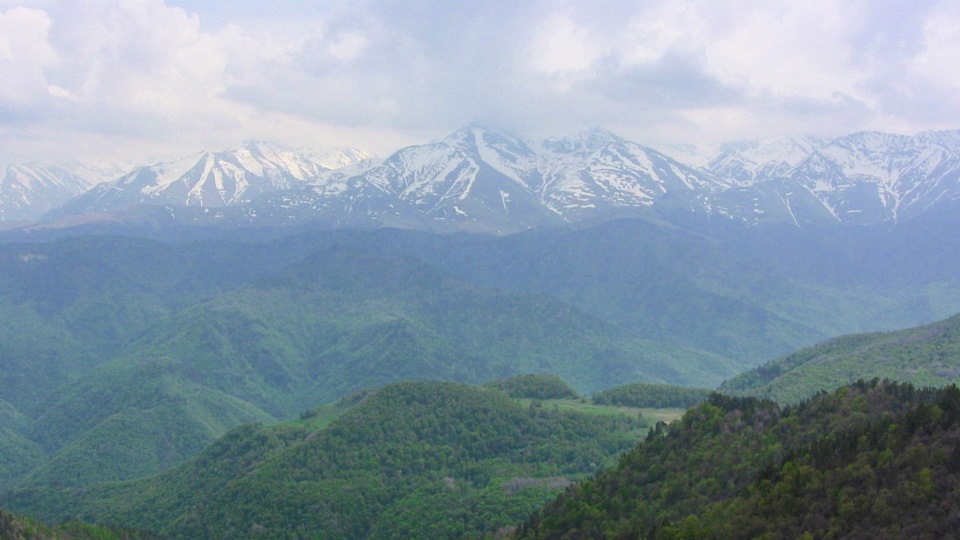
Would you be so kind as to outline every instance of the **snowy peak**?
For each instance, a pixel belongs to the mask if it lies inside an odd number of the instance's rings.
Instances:
[[[718,181],[728,187],[744,187],[783,177],[793,168],[813,153],[827,144],[827,141],[810,137],[791,137],[764,141],[749,141],[729,145],[715,158],[708,163],[705,167]]]
[[[456,131],[437,142],[403,148],[379,162],[365,162],[366,167],[351,168],[351,174],[340,171],[323,175],[311,189],[257,203],[257,214],[274,216],[280,219],[293,219],[312,212],[338,224],[361,222],[447,230],[451,229],[506,232],[546,224],[557,218],[537,198],[528,186],[538,183],[536,154],[525,141],[511,135],[471,124]]]
[[[543,181],[540,191],[542,198],[549,207],[568,220],[578,220],[606,213],[640,209],[651,206],[670,191],[683,198],[690,197],[694,190],[713,190],[713,182],[708,174],[694,170],[657,151],[621,138],[605,130],[595,129],[575,136],[548,140],[542,143],[541,170]]]
[[[627,141],[602,128],[595,128],[570,136],[548,139],[541,143],[542,148],[555,154],[588,155],[600,149],[613,145],[625,145]]]
[[[407,148],[386,159],[382,166],[365,175],[367,181],[385,193],[391,192],[428,213],[456,219],[479,214],[515,214],[522,207],[535,214],[546,210],[562,220],[573,221],[648,207],[670,190],[688,193],[713,186],[708,174],[699,172],[655,151],[619,137],[605,130],[596,129],[571,136],[530,143],[511,135],[472,124],[455,131],[438,143]]]
[[[933,208],[949,209],[960,202],[960,130],[921,133],[913,137],[863,131],[832,140],[799,137],[731,144],[699,168],[601,129],[534,142],[472,123],[435,142],[403,148],[380,161],[359,150],[344,149],[321,152],[291,149],[256,140],[231,150],[205,153],[133,169],[109,182],[95,183],[117,173],[87,171],[86,177],[66,169],[11,166],[0,181],[0,219],[35,219],[38,212],[75,196],[50,216],[122,210],[139,204],[198,209],[179,213],[195,219],[238,219],[244,223],[317,219],[335,226],[391,226],[451,230],[510,232],[538,226],[648,215],[652,208],[662,216],[692,214],[753,224],[776,222],[802,226],[817,224],[873,224],[911,219]],[[93,185],[92,189],[75,198],[76,193]]]
[[[543,211],[533,199],[528,186],[536,180],[536,155],[525,142],[508,134],[490,130],[474,124],[457,130],[437,143],[405,148],[388,157],[382,164],[365,173],[356,185],[361,188],[365,185],[374,186],[376,190],[367,190],[366,194],[381,196],[392,195],[430,219],[472,222],[478,219],[502,222],[511,212],[531,215],[535,222]]]
[[[330,150],[323,152],[291,149],[260,141],[252,141],[235,149],[219,152],[205,152],[175,160],[136,168],[114,181],[99,185],[66,205],[61,212],[72,213],[109,212],[144,203],[178,206],[221,207],[247,204],[255,197],[265,193],[301,188],[333,168],[329,165],[350,165],[369,157],[365,152],[353,149]]]
[[[951,130],[947,131],[928,131],[917,134],[916,139],[924,144],[931,145],[936,145],[954,152],[960,151],[960,130]]]
[[[790,178],[816,195],[834,214],[839,221],[846,223],[872,223],[888,221],[893,222],[914,216],[935,205],[960,199],[960,148],[956,132],[924,133],[913,137],[875,132],[860,132],[836,139],[810,156],[790,173]]]
[[[99,166],[77,163],[60,166],[33,164],[8,166],[0,180],[0,221],[35,220],[51,209],[84,192],[107,176],[115,173],[119,167],[109,165]]]
[[[374,157],[368,153],[354,148],[333,149],[322,151],[286,148],[272,143],[261,141],[250,141],[234,151],[225,154],[233,153],[238,162],[251,172],[262,171],[263,164],[268,164],[277,170],[284,170],[299,181],[306,181],[316,177],[324,172],[351,166],[359,162],[367,160]]]
[[[716,158],[719,153],[715,148],[704,146],[703,147],[691,144],[666,144],[662,145],[657,145],[656,150],[661,153],[679,162],[694,168],[706,170],[709,163]]]
[[[439,143],[457,151],[465,158],[478,162],[482,162],[519,182],[524,183],[521,177],[535,165],[536,152],[524,141],[507,133],[488,129],[477,124],[471,124],[451,133]]]
[[[785,162],[791,165],[795,165],[820,148],[826,145],[830,141],[812,137],[788,137],[769,141],[759,144],[743,152],[757,161],[768,161]]]

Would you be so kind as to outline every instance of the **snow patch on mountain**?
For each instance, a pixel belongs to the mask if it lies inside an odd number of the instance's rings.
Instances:
[[[960,131],[926,132],[911,137],[866,131],[831,140],[801,137],[730,144],[708,159],[694,148],[661,152],[599,129],[533,142],[472,123],[433,143],[406,147],[381,160],[357,150],[312,151],[288,149],[257,140],[225,152],[206,152],[176,160],[136,168],[106,183],[92,177],[79,184],[59,173],[9,169],[0,190],[0,211],[4,220],[24,208],[43,208],[39,193],[58,193],[48,200],[75,197],[63,206],[59,215],[90,212],[111,212],[146,203],[170,208],[195,207],[200,211],[174,213],[192,219],[239,219],[266,223],[317,220],[336,226],[391,226],[449,230],[508,232],[534,227],[642,215],[663,209],[676,217],[684,212],[753,224],[780,222],[802,227],[813,224],[867,224],[899,221],[960,200]],[[684,153],[700,156],[693,162],[675,159]]]
[[[254,141],[235,149],[221,152],[206,152],[170,161],[137,168],[112,182],[99,185],[65,205],[60,213],[81,213],[117,211],[138,204],[210,207],[221,207],[248,204],[254,197],[267,193],[304,187],[332,169],[328,166],[352,165],[370,158],[365,152],[353,149],[333,150],[321,152],[286,148],[266,142]]]

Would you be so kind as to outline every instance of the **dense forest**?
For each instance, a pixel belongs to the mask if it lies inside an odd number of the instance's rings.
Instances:
[[[960,389],[918,389],[908,384],[860,381],[831,393],[822,393],[798,405],[782,408],[772,401],[715,395],[670,426],[658,425],[638,447],[623,457],[616,467],[574,486],[522,525],[517,534],[521,538],[731,538],[950,537],[960,525]]]
[[[577,393],[561,379],[555,375],[535,374],[524,374],[518,376],[487,383],[486,387],[502,391],[511,397],[543,400],[548,399],[575,399],[579,397]]]
[[[102,523],[121,523],[150,530],[171,538],[276,537],[360,537],[453,538],[484,534],[520,521],[570,483],[613,464],[618,456],[636,445],[651,424],[639,417],[615,414],[591,415],[554,408],[547,402],[526,407],[500,391],[447,383],[396,383],[377,391],[357,394],[337,406],[342,410],[314,409],[295,422],[266,427],[250,425],[237,428],[192,460],[165,473],[136,481],[91,486],[81,491],[49,487],[24,490],[0,497],[2,506],[53,521],[71,517]]]
[[[47,525],[36,520],[13,514],[0,509],[0,538],[7,540],[162,540],[162,538],[150,533],[115,527],[101,527],[74,521],[65,522],[53,527]]]
[[[229,429],[247,421],[269,423],[295,417],[300,411],[338,398],[360,388],[378,387],[396,380],[440,379],[480,383],[526,371],[561,373],[582,391],[610,386],[620,380],[699,380],[697,365],[712,364],[711,355],[662,346],[628,337],[622,330],[541,294],[503,292],[470,285],[412,259],[363,255],[342,249],[294,256],[274,245],[261,248],[281,259],[307,258],[285,265],[258,262],[247,268],[239,247],[203,254],[198,247],[176,248],[157,244],[158,256],[125,239],[104,239],[85,246],[18,246],[43,259],[29,259],[35,274],[14,255],[0,274],[0,368],[0,453],[0,489],[49,484],[83,486],[101,481],[131,479],[162,471],[196,454]],[[221,282],[206,283],[204,264],[223,270]],[[60,289],[56,294],[36,284],[43,274]],[[271,275],[239,284],[260,271]],[[731,369],[721,362],[706,371]],[[689,359],[681,371],[673,367]]]
[[[125,523],[165,532],[209,526],[243,536],[277,519],[257,512],[227,516],[215,513],[245,489],[270,497],[293,487],[261,481],[276,464],[315,442],[332,440],[337,427],[385,395],[373,389],[399,381],[442,380],[491,386],[484,391],[506,406],[521,432],[509,435],[538,443],[532,457],[509,445],[493,465],[467,450],[465,463],[444,461],[446,451],[414,447],[437,463],[439,471],[403,462],[401,479],[388,482],[361,467],[376,495],[354,515],[323,508],[350,534],[369,534],[419,519],[399,511],[408,486],[430,501],[422,510],[460,516],[461,530],[440,519],[445,531],[480,531],[492,524],[517,523],[566,484],[610,464],[649,419],[637,419],[637,408],[673,406],[670,416],[706,398],[707,391],[666,386],[713,387],[726,379],[722,392],[795,404],[819,390],[874,376],[938,386],[960,380],[957,319],[901,332],[865,334],[836,339],[779,359],[739,378],[744,369],[843,332],[897,328],[945,317],[960,305],[954,261],[960,250],[944,249],[920,223],[897,229],[876,243],[877,231],[797,231],[789,229],[728,230],[723,223],[685,230],[653,222],[622,220],[591,227],[534,231],[503,237],[382,230],[167,231],[151,240],[127,230],[117,235],[69,236],[75,232],[40,231],[0,245],[0,501],[47,520],[75,517],[97,523]],[[238,458],[219,470],[234,470],[235,486],[204,472],[197,464],[220,467],[210,451]],[[311,493],[349,497],[318,471],[315,483],[301,482]],[[209,509],[209,524],[183,509]],[[596,449],[563,434],[606,442]],[[448,502],[449,478],[460,502]],[[457,449],[459,437],[442,443]],[[65,493],[83,495],[66,503]],[[172,484],[189,486],[174,494]]]
[[[309,410],[296,421],[268,427],[247,425],[232,431],[193,460],[157,476],[134,481],[96,485],[80,490],[47,487],[8,494],[0,505],[54,522],[68,518],[138,527],[172,538],[231,537],[453,538],[505,536],[521,538],[734,538],[947,537],[960,526],[960,388],[921,389],[894,381],[862,381],[783,407],[770,400],[713,394],[674,423],[650,425],[634,416],[569,412],[537,399],[529,406],[499,390],[444,383],[401,383],[348,396],[336,404]],[[54,528],[6,514],[32,530],[62,534],[37,538],[150,538],[116,528],[91,536],[63,536],[61,531],[102,531],[79,523]],[[534,375],[500,383],[535,389],[551,379]]]

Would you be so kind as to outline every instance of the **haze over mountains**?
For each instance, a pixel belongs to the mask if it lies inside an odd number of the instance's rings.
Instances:
[[[28,164],[24,165],[11,165],[7,167],[0,182],[0,221],[22,221],[36,219],[71,198],[76,197],[91,189],[96,185],[113,179],[125,172],[124,167],[118,164],[95,165],[81,162],[73,162],[61,165]]]
[[[312,154],[261,143],[137,168],[97,184],[65,169],[13,167],[6,193],[27,194],[5,217],[43,210],[46,223],[8,226],[0,248],[0,503],[53,519],[75,514],[66,495],[82,488],[93,495],[83,517],[110,522],[130,514],[112,514],[98,493],[115,497],[116,480],[135,491],[152,484],[141,477],[186,479],[204,451],[264,457],[274,443],[312,448],[315,438],[326,438],[326,420],[313,427],[244,428],[241,445],[208,446],[240,423],[284,421],[355,392],[403,381],[438,380],[477,384],[523,373],[555,374],[588,394],[631,382],[722,388],[793,397],[882,371],[916,382],[954,383],[960,377],[952,362],[956,320],[874,338],[849,338],[782,356],[840,334],[901,328],[940,320],[960,311],[960,243],[954,234],[960,146],[955,132],[926,133],[913,137],[863,133],[831,141],[794,139],[732,147],[695,167],[602,130],[533,143],[472,124],[435,143],[405,148],[381,160],[355,149]],[[389,473],[401,485],[397,509],[352,517],[357,537],[406,526],[407,496],[416,501],[446,500],[452,483],[527,513],[558,487],[549,480],[557,473],[523,451],[517,457],[532,467],[489,479],[472,469],[422,469],[417,477]],[[277,472],[254,459],[242,483],[213,469],[207,486],[152,492],[172,501],[170,522],[133,523],[194,538],[196,529],[183,529],[182,501],[224,492],[224,507]],[[242,530],[259,530],[267,517],[287,524],[299,501],[276,517],[254,498]],[[521,507],[503,487],[532,481],[543,489]],[[417,505],[417,523],[431,524],[436,503]],[[601,461],[576,457],[576,475],[591,473]],[[366,498],[381,480],[374,465],[370,482],[357,489]],[[419,411],[397,441],[423,428]],[[317,482],[316,489],[340,491],[339,477]],[[461,498],[455,509],[469,517],[475,499]],[[166,502],[150,498],[135,513],[166,507]],[[415,386],[416,401],[444,386]],[[239,531],[226,509],[222,531]],[[486,419],[490,395],[477,393]],[[550,428],[544,448],[560,448]],[[71,227],[85,221],[106,223],[101,227]],[[518,513],[496,523],[517,523]]]
[[[72,168],[10,166],[0,188],[0,216],[4,220],[55,220],[71,216],[105,214],[132,218],[149,206],[182,223],[277,225],[295,222],[316,222],[331,226],[390,226],[445,231],[463,230],[507,233],[540,226],[591,223],[618,217],[660,215],[719,218],[749,224],[782,223],[800,226],[893,224],[952,207],[960,194],[960,131],[928,132],[909,136],[864,131],[835,139],[796,138],[732,145],[708,160],[670,150],[674,157],[598,129],[567,137],[529,141],[471,124],[437,142],[404,148],[381,160],[355,148],[318,152],[285,149],[262,141],[224,152],[206,152],[174,161],[138,167],[94,186],[94,176]]]

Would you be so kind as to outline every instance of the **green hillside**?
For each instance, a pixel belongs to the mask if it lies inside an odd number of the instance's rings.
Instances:
[[[74,521],[63,523],[53,527],[33,519],[22,517],[0,509],[0,538],[7,540],[161,540],[158,536],[145,532],[113,527],[100,527]]]
[[[722,391],[740,393],[769,398],[783,403],[799,401],[821,390],[829,390],[859,379],[882,378],[911,383],[921,386],[942,386],[960,382],[960,315],[937,323],[899,331],[846,336],[804,349],[744,373],[727,381],[720,387]]]
[[[731,398],[717,394],[669,427],[658,427],[641,445],[623,457],[615,468],[574,486],[522,525],[516,534],[521,538],[644,538],[681,539],[719,538],[951,538],[960,524],[960,391],[954,386],[941,390],[920,391],[909,385],[859,382],[782,411],[775,403],[751,398]]]
[[[177,310],[275,270],[279,257],[259,257],[252,246],[234,243],[187,243],[176,245],[135,238],[105,237],[80,237],[41,243],[18,243],[0,244],[0,397],[28,414],[44,406],[44,398],[59,386],[72,381],[97,365],[110,360],[145,331]]]
[[[629,382],[711,387],[759,362],[843,331],[881,328],[923,321],[960,303],[949,269],[952,253],[940,254],[943,267],[925,262],[909,273],[905,262],[937,247],[899,231],[879,249],[864,236],[841,232],[822,239],[817,231],[704,229],[683,230],[663,224],[624,220],[581,229],[535,231],[503,238],[404,231],[181,231],[167,241],[115,236],[86,236],[0,245],[0,399],[16,413],[13,423],[0,419],[0,489],[55,483],[80,486],[106,479],[128,479],[160,471],[195,454],[226,431],[244,421],[274,422],[355,391],[401,380],[441,379],[480,384],[521,373],[547,373],[564,378],[578,394],[588,394]],[[204,240],[184,240],[199,232]]]
[[[905,225],[894,231],[874,229],[798,229],[794,227],[761,227],[749,229],[713,221],[700,228],[682,228],[639,220],[618,220],[576,230],[539,230],[498,238],[417,235],[399,231],[379,231],[358,239],[354,245],[377,253],[412,254],[453,275],[484,286],[546,294],[651,341],[683,345],[754,365],[841,334],[899,328],[932,322],[960,311],[960,289],[956,273],[957,257],[953,238],[943,238],[944,245],[929,241],[931,231]]]
[[[0,398],[0,489],[11,484],[44,461],[44,452],[36,442],[29,439],[25,432],[30,423],[30,419],[7,402]]]
[[[31,428],[31,439],[46,449],[49,457],[22,479],[21,484],[84,485],[95,482],[141,477],[168,468],[198,453],[219,436],[240,423],[253,422],[276,422],[275,418],[247,402],[197,383],[182,375],[190,368],[173,361],[158,361],[148,364],[114,362],[102,365],[88,376],[64,389],[50,407],[36,419]]]
[[[46,344],[74,348],[49,355],[56,378],[37,373],[37,381],[27,375],[29,362],[23,362],[18,377],[29,382],[16,389],[32,398],[20,400],[30,408],[2,448],[7,463],[0,473],[0,489],[40,484],[83,485],[99,481],[129,479],[161,471],[193,455],[229,429],[243,422],[284,420],[317,403],[331,401],[360,388],[378,387],[399,380],[441,379],[479,383],[523,372],[548,372],[565,377],[584,392],[626,380],[666,381],[683,384],[715,382],[737,371],[738,366],[710,354],[636,340],[615,327],[543,295],[496,291],[458,281],[415,259],[361,255],[332,248],[300,260],[271,275],[177,308],[171,298],[166,311],[113,354],[97,348],[95,342],[24,333],[22,358],[33,362]],[[8,315],[11,321],[28,312],[20,305]],[[66,315],[58,313],[41,321],[59,324]],[[82,357],[80,351],[99,351]],[[51,380],[62,381],[51,389]]]
[[[295,422],[266,427],[248,425],[235,429],[192,460],[159,475],[135,481],[91,486],[81,491],[48,487],[17,492],[0,498],[2,506],[55,521],[66,516],[145,528],[172,538],[229,537],[274,538],[286,536],[360,538],[454,538],[490,532],[522,519],[569,483],[612,463],[618,454],[636,445],[649,424],[633,415],[582,415],[545,406],[524,406],[499,391],[448,383],[398,383],[347,401],[338,418],[329,423],[329,414],[314,411]]]

